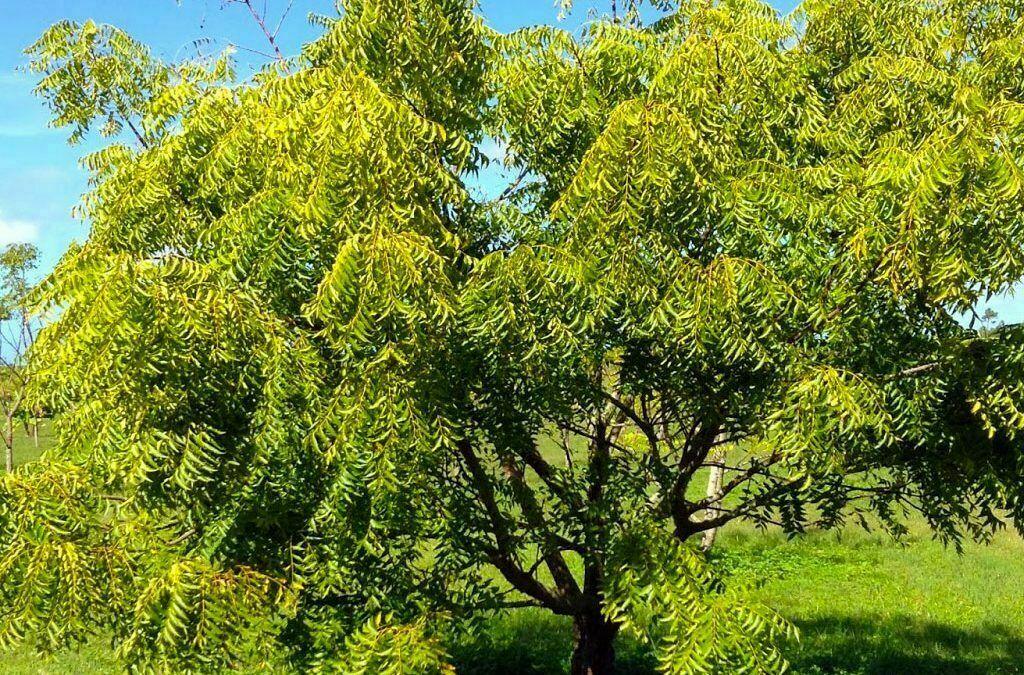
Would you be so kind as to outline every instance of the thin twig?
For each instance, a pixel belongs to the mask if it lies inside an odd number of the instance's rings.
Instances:
[[[279,48],[276,41],[275,35],[271,33],[266,24],[265,19],[256,9],[252,3],[252,0],[239,0],[245,5],[272,47],[278,60],[284,61],[285,57]]]
[[[289,0],[289,3],[281,16],[273,33],[274,38],[276,38],[286,18],[290,12],[294,4],[294,0]]]
[[[890,381],[914,377],[928,373],[938,368],[941,364],[938,362],[931,362],[904,369],[895,374],[889,376],[884,379]]]

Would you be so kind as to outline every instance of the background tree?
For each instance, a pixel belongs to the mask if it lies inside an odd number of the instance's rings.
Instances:
[[[38,323],[31,313],[28,296],[31,285],[30,277],[37,264],[38,252],[32,244],[10,244],[0,254],[0,410],[3,414],[4,424],[2,436],[5,447],[5,468],[9,472],[14,468],[14,433],[16,421],[23,422],[27,430],[31,431],[38,446],[38,410],[30,405],[26,410],[25,402],[27,379],[27,371],[24,358],[37,333]]]
[[[622,628],[650,641],[665,672],[781,669],[782,621],[723,584],[697,545],[702,534],[739,517],[795,532],[873,514],[898,534],[904,513],[918,509],[947,540],[988,535],[1006,512],[1021,522],[1022,327],[976,330],[958,317],[1024,278],[1024,85],[1021,4],[1010,0],[808,2],[791,22],[752,0],[685,2],[651,26],[617,16],[589,23],[579,37],[548,26],[496,35],[463,0],[350,0],[317,41],[245,82],[230,84],[222,61],[165,66],[113,28],[58,24],[29,51],[58,122],[83,130],[98,116],[140,120],[137,146],[116,144],[88,158],[96,188],[82,203],[93,230],[37,291],[40,307],[62,310],[32,350],[37,397],[58,412],[58,445],[43,462],[5,478],[0,490],[1,636],[57,648],[102,627],[117,636],[121,657],[135,666],[199,670],[280,657],[312,670],[444,672],[444,634],[489,611],[533,605],[574,619],[573,673],[608,673]],[[478,149],[487,137],[502,142],[514,178],[496,199],[476,196],[468,183],[486,162]],[[719,467],[721,486],[708,494],[702,470]]]

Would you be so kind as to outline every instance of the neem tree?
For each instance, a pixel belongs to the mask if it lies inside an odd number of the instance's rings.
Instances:
[[[485,27],[470,0],[351,0],[302,54],[235,85],[225,62],[164,65],[114,28],[60,24],[30,50],[56,120],[80,136],[97,120],[113,132],[131,124],[137,144],[116,144],[87,158],[96,185],[81,207],[93,230],[38,290],[40,306],[61,310],[37,341],[33,363],[37,396],[57,417],[58,444],[43,461],[3,477],[0,495],[2,637],[56,648],[102,629],[115,635],[123,660],[141,668],[205,670],[281,657],[302,668],[356,672],[445,672],[444,631],[493,610],[531,605],[573,618],[576,638],[573,673],[610,673],[615,635],[624,628],[650,640],[667,673],[719,668],[777,670],[783,621],[723,586],[694,540],[737,517],[798,531],[872,510],[895,530],[905,509],[919,509],[945,537],[985,536],[1006,509],[1021,521],[1024,336],[1018,326],[979,331],[966,319],[981,300],[1024,278],[1024,3],[1008,0],[810,0],[790,23],[753,1],[684,2],[655,24],[641,26],[636,14],[593,21],[579,37],[545,26],[499,36]],[[515,180],[494,200],[468,190],[488,138],[503,144]],[[721,475],[706,491],[706,467]]]

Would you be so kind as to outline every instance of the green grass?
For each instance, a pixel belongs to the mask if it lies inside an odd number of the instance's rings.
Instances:
[[[31,650],[22,648],[0,656],[0,671],[8,675],[101,675],[120,672],[113,658],[113,651],[104,645],[87,645],[78,651],[61,654],[57,656],[45,658],[37,655]]]
[[[0,672],[12,675],[60,675],[109,673],[118,671],[113,660],[113,651],[107,646],[102,644],[86,645],[76,652],[71,652],[47,659],[41,658],[30,650],[22,648],[6,654],[0,652]],[[17,466],[36,460],[52,442],[51,428],[47,421],[40,425],[38,447],[30,435],[26,434],[24,429],[20,427],[15,431],[14,459]],[[0,472],[3,465],[0,461]]]
[[[724,529],[717,548],[722,563],[739,574],[765,580],[755,592],[760,599],[777,609],[801,628],[801,641],[786,646],[795,673],[850,675],[975,675],[1024,673],[1024,541],[1011,531],[998,534],[991,545],[967,544],[962,557],[933,540],[925,527],[917,522],[903,546],[882,535],[850,529],[840,533],[815,533],[790,541],[776,533],[761,533],[744,524]],[[541,675],[564,672],[570,648],[571,627],[566,620],[539,611],[522,610],[490,620],[472,640],[466,640],[452,650],[460,673],[468,675]],[[71,653],[44,660],[24,648],[0,656],[0,672],[13,675],[56,674],[90,675],[117,671],[108,645],[96,643]],[[619,646],[621,675],[652,673],[650,656],[627,638]],[[15,451],[18,464],[35,459],[50,441],[48,426],[42,427],[40,449],[20,431]]]
[[[15,431],[14,446],[14,456],[15,466],[19,466],[37,459],[52,442],[51,428],[48,421],[44,421],[40,424],[39,431],[38,446],[30,435],[26,433],[24,428],[19,426]],[[0,462],[0,471],[3,467],[2,460]]]
[[[855,529],[838,536],[821,532],[792,542],[739,527],[725,533],[721,548],[770,577],[757,595],[795,623],[801,629],[801,643],[789,649],[796,673],[887,674],[891,673],[940,674],[1024,673],[1024,565],[1024,543],[1015,533],[1003,532],[988,546],[968,543],[962,557],[932,539],[925,526],[916,523],[905,546],[897,545],[883,535],[871,535]]]
[[[904,546],[895,543],[887,537],[851,529],[841,533],[813,533],[790,542],[776,533],[762,533],[742,524],[723,531],[718,550],[723,562],[740,575],[754,575],[766,581],[755,591],[758,598],[778,610],[800,628],[801,640],[786,647],[795,673],[850,675],[974,675],[1024,672],[1024,542],[1015,533],[1001,532],[990,545],[966,544],[963,556],[933,540],[923,524],[915,524]],[[566,622],[537,611],[523,611],[493,620],[481,639],[456,650],[461,672],[482,675],[542,674],[562,672],[568,656],[570,628]],[[628,639],[619,647],[623,675],[652,673],[648,656]]]

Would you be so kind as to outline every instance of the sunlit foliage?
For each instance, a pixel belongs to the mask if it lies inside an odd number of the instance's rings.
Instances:
[[[548,26],[497,35],[466,0],[350,0],[303,52],[236,83],[227,61],[167,65],[114,28],[66,23],[51,28],[30,51],[44,98],[75,140],[97,123],[121,140],[85,160],[95,185],[80,207],[92,230],[37,291],[39,307],[60,313],[37,342],[32,363],[38,401],[57,413],[58,445],[40,465],[5,478],[0,494],[3,637],[55,648],[102,630],[114,635],[126,664],[175,672],[285,661],[297,668],[349,672],[447,672],[444,637],[487,611],[535,604],[576,620],[575,673],[607,672],[620,628],[649,640],[665,672],[779,671],[786,623],[722,584],[694,543],[695,536],[739,517],[796,531],[874,512],[896,533],[906,509],[919,509],[948,540],[991,532],[1006,509],[1021,522],[1024,343],[1020,326],[981,331],[970,319],[976,305],[1024,278],[1024,5],[1014,0],[810,0],[788,20],[753,0],[681,2],[655,23],[642,24],[634,2],[574,34]],[[488,142],[501,144],[512,180],[496,198],[472,188]],[[711,463],[725,465],[723,484],[707,498],[690,486]]]

